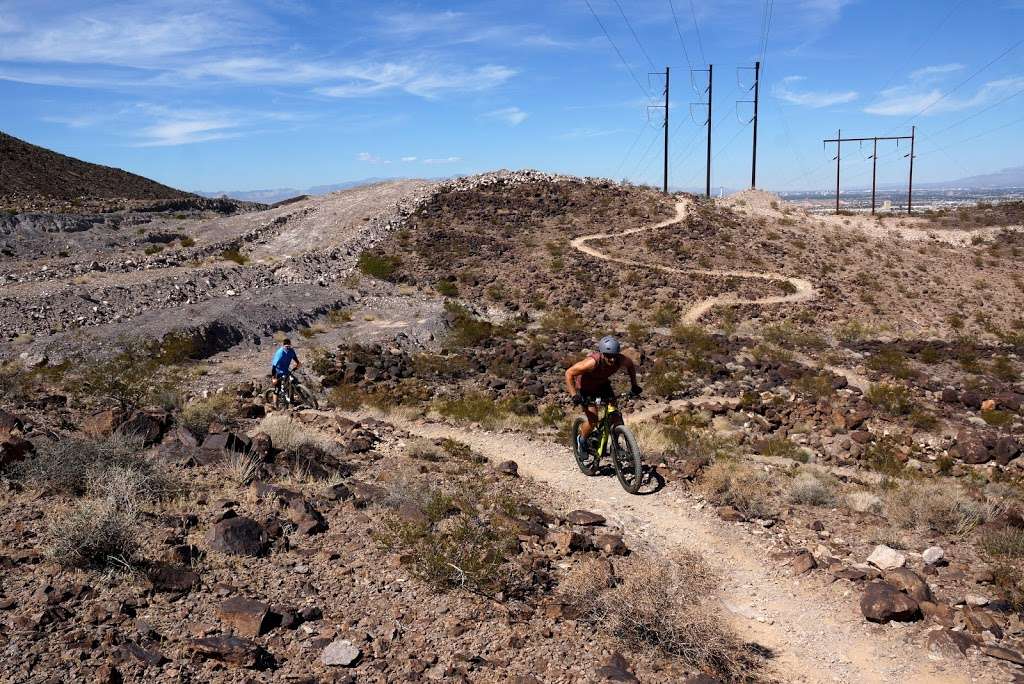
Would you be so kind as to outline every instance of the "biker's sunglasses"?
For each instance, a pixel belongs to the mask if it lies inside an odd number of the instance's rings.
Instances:
[[[616,359],[617,355],[615,354],[602,353],[602,357],[607,361],[613,361]]]

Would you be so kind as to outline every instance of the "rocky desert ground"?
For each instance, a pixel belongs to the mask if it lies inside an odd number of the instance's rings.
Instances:
[[[0,515],[0,677],[6,681],[50,681],[913,682],[1024,682],[1024,412],[1024,329],[1021,206],[1001,205],[919,217],[812,216],[758,190],[715,201],[596,179],[504,171],[440,182],[394,181],[268,206],[191,197],[60,197],[19,190],[0,201],[0,471],[3,505]],[[622,406],[644,452],[648,481],[639,496],[627,495],[609,472],[587,478],[575,465],[567,436],[574,412],[561,382],[565,369],[608,333],[620,335],[638,365],[644,395]],[[284,335],[294,341],[320,408],[277,409],[262,398],[270,356]]]

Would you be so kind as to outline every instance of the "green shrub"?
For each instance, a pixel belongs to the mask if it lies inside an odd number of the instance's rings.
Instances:
[[[441,279],[435,284],[435,288],[439,294],[448,297],[454,297],[458,295],[458,287],[452,281]]]
[[[865,396],[868,401],[876,407],[892,416],[900,416],[909,414],[914,408],[914,401],[909,389],[902,385],[878,383],[871,386]]]
[[[187,236],[180,238],[179,243],[181,247],[186,248],[191,247],[195,245],[195,240],[190,237]]]
[[[397,256],[392,256],[377,252],[367,251],[363,251],[358,258],[357,267],[364,274],[368,276],[383,280],[387,280],[394,274],[401,262]]]
[[[1024,559],[1024,529],[1007,526],[986,530],[981,536],[980,545],[989,555],[1000,558]]]
[[[481,392],[469,392],[454,398],[440,400],[435,403],[435,409],[442,415],[460,421],[489,424],[509,412],[490,396]]]
[[[245,265],[249,261],[248,257],[243,254],[236,248],[230,248],[232,249],[227,249],[221,252],[220,257],[225,260],[233,262],[240,265]]]
[[[76,370],[72,390],[85,400],[107,404],[114,403],[125,411],[133,410],[143,403],[168,376],[161,368],[159,354],[138,343],[132,342],[125,344],[121,352],[109,358],[82,362]]]
[[[192,432],[195,436],[201,440],[208,434],[210,425],[215,421],[225,424],[231,424],[237,416],[237,408],[235,400],[229,394],[215,394],[207,398],[190,403],[184,407],[178,417],[178,421]]]
[[[153,255],[163,251],[163,245],[153,244],[148,246],[144,250],[145,255]]]
[[[762,455],[770,457],[785,458],[803,463],[807,463],[809,459],[807,452],[793,442],[784,437],[773,436],[764,441],[761,450]]]
[[[867,366],[875,370],[886,373],[894,377],[901,379],[908,379],[916,376],[917,372],[910,366],[905,355],[897,350],[889,349],[885,349],[869,357],[867,361]]]

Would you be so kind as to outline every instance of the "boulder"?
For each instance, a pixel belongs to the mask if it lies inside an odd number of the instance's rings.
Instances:
[[[16,430],[20,431],[24,430],[24,420],[19,416],[0,408],[0,433],[9,433]]]
[[[8,433],[0,433],[0,468],[10,463],[23,460],[26,456],[34,451],[34,445],[29,441],[17,436],[11,435]]]
[[[953,627],[955,624],[953,611],[948,604],[940,603],[936,603],[929,601],[920,601],[919,606],[924,617],[928,618],[945,627]]]
[[[250,449],[251,443],[249,439],[232,432],[219,432],[208,435],[202,443],[202,449],[208,451],[231,451],[241,453],[247,452]]]
[[[328,666],[334,666],[349,667],[355,665],[361,655],[360,649],[346,639],[338,639],[329,644],[323,651],[321,659],[324,664]]]
[[[944,551],[941,547],[937,546],[926,548],[922,553],[922,558],[925,564],[931,566],[939,565],[945,563]]]
[[[883,572],[883,580],[902,591],[919,603],[923,601],[932,601],[933,597],[930,589],[927,583],[913,571],[908,568],[902,567]]]
[[[111,434],[121,423],[124,419],[124,413],[118,409],[107,409],[91,415],[87,417],[82,421],[81,428],[84,433],[93,437],[102,437]]]
[[[1005,435],[998,438],[992,450],[992,455],[998,464],[1005,466],[1021,453],[1021,446],[1015,438],[1009,435]]]
[[[589,526],[599,526],[604,525],[606,521],[605,517],[589,511],[579,510],[574,510],[567,514],[565,518],[567,522],[574,525]]]
[[[609,555],[623,555],[627,553],[628,549],[621,536],[613,534],[596,535],[593,541],[595,547]]]
[[[261,555],[265,549],[269,539],[266,531],[258,522],[247,517],[240,516],[220,521],[213,526],[207,535],[206,540],[207,545],[214,550],[234,555],[255,556]]]
[[[217,660],[233,666],[255,669],[265,669],[271,665],[272,660],[266,651],[250,640],[232,636],[215,636],[188,641],[188,645],[198,656]]]
[[[947,628],[942,628],[929,633],[926,646],[929,652],[944,657],[961,657],[965,655],[970,647],[978,645],[977,639],[961,631],[957,631]]]
[[[1019,652],[1011,649],[998,646],[991,644],[984,644],[981,648],[982,653],[991,657],[1013,663],[1020,666],[1024,666],[1024,656]]]
[[[907,558],[904,554],[885,545],[877,545],[867,559],[867,562],[882,570],[891,570],[905,566]]]
[[[200,585],[200,579],[197,573],[186,567],[170,565],[161,565],[151,570],[148,575],[150,589],[155,592],[170,592],[185,593]]]
[[[886,623],[892,620],[899,621],[914,621],[920,619],[921,615],[917,602],[891,585],[883,582],[876,582],[868,585],[861,598],[860,605],[861,611],[866,619],[873,622]]]
[[[268,604],[258,601],[241,597],[232,597],[221,603],[218,609],[218,613],[221,619],[232,626],[236,633],[250,637],[257,637],[266,630],[270,608]]]
[[[148,414],[141,411],[136,411],[130,417],[119,424],[116,428],[117,432],[126,436],[141,440],[145,446],[158,442],[163,432],[163,426],[161,422]]]
[[[982,403],[982,399],[978,393],[970,390],[963,392],[960,398],[961,403],[965,406],[972,409],[977,410],[981,409]]]
[[[616,652],[611,654],[603,664],[597,668],[595,673],[600,681],[607,682],[617,682],[638,683],[639,679],[632,673],[628,662],[622,654]]]
[[[801,575],[811,571],[817,567],[817,563],[812,553],[806,550],[800,550],[793,558],[790,562],[791,569],[793,575]]]
[[[1002,627],[992,614],[979,607],[971,606],[966,606],[963,610],[964,623],[967,630],[976,634],[981,635],[986,632],[990,633],[997,639],[1001,639],[1003,635]]]
[[[518,464],[512,460],[507,460],[500,463],[497,467],[498,472],[511,477],[518,477]]]

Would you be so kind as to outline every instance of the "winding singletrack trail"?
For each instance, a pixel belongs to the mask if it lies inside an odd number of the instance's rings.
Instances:
[[[827,573],[817,572],[794,578],[786,562],[771,560],[769,546],[738,524],[727,523],[686,493],[667,490],[644,496],[626,495],[614,476],[587,477],[577,469],[569,447],[518,433],[498,433],[388,415],[374,414],[414,435],[431,439],[448,437],[464,442],[496,464],[511,458],[518,464],[520,475],[537,482],[540,496],[549,496],[553,504],[565,510],[581,508],[603,514],[611,524],[621,527],[631,547],[658,550],[685,548],[700,552],[724,579],[720,598],[726,615],[741,637],[771,649],[775,656],[768,661],[767,671],[781,682],[836,682],[846,684],[913,682],[917,684],[958,684],[996,680],[964,671],[950,660],[931,661],[919,635],[908,642],[901,626],[874,626],[865,622],[858,607],[859,591],[843,581],[832,582]],[[354,419],[365,419],[370,413],[347,414]]]
[[[655,224],[616,233],[601,233],[582,236],[572,240],[571,247],[596,258],[631,266],[680,275],[694,275],[758,279],[771,282],[788,282],[796,289],[792,294],[767,296],[754,299],[741,298],[732,293],[725,293],[704,299],[690,306],[684,313],[681,320],[688,324],[696,323],[713,308],[748,304],[759,305],[771,305],[806,301],[818,295],[811,281],[782,274],[737,270],[697,269],[681,269],[657,264],[645,263],[610,255],[586,244],[593,241],[621,237],[646,231],[661,229],[684,220],[691,200],[683,199],[676,204],[674,217]]]

